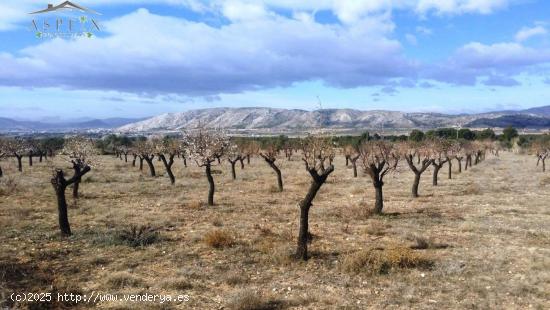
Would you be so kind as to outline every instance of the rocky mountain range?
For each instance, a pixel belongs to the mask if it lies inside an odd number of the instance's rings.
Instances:
[[[365,111],[350,109],[327,109],[311,111],[295,109],[283,109],[256,107],[234,108],[216,108],[192,110],[178,113],[168,113],[145,119],[115,118],[103,119],[85,119],[76,121],[54,122],[45,122],[21,121],[0,117],[0,132],[60,132],[107,131],[129,134],[134,134],[177,131],[186,128],[194,128],[201,126],[212,128],[223,128],[234,132],[266,134],[287,133],[293,132],[298,133],[320,128],[342,132],[355,132],[369,129],[380,130],[409,130],[414,128],[427,129],[446,127],[495,128],[503,128],[507,126],[513,126],[517,128],[540,129],[550,128],[550,105],[518,111],[500,111],[476,114],[409,113],[394,111]]]
[[[269,132],[299,131],[318,128],[339,130],[352,129],[409,129],[416,128],[425,129],[456,126],[477,128],[514,126],[520,128],[530,128],[539,129],[550,128],[550,106],[519,111],[504,111],[476,114],[464,114],[456,115],[436,113],[409,113],[393,111],[365,111],[350,109],[327,109],[311,111],[292,109],[280,109],[256,107],[248,108],[217,108],[193,110],[184,112],[163,114],[138,122],[125,125],[116,130],[123,133],[166,131],[173,131],[185,128],[194,128],[201,126],[234,130]]]

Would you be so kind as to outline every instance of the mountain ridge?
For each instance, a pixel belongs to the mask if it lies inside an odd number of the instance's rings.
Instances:
[[[263,129],[278,130],[301,130],[322,127],[332,129],[349,129],[358,127],[371,129],[406,129],[419,128],[423,129],[443,127],[493,127],[491,120],[508,116],[498,123],[503,124],[508,120],[513,119],[514,115],[525,115],[519,125],[526,128],[539,128],[550,119],[550,106],[520,111],[500,111],[475,114],[460,114],[456,115],[431,112],[407,112],[380,110],[373,110],[367,111],[352,109],[326,109],[310,111],[299,109],[291,109],[251,107],[230,108],[226,107],[190,110],[184,112],[166,113],[138,122],[119,127],[115,130],[123,133],[136,132],[167,131],[180,130],[184,128],[195,128],[199,126],[239,130],[259,130]],[[518,122],[513,122],[517,126]],[[533,126],[529,123],[533,121]]]

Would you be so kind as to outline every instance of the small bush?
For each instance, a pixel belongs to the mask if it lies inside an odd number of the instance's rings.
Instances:
[[[194,201],[187,204],[188,209],[189,208],[192,209],[200,209],[202,206],[202,202],[200,201]]]
[[[228,285],[235,286],[235,285],[244,284],[248,282],[248,279],[245,277],[238,273],[230,273],[224,278],[224,282],[228,284]]]
[[[344,271],[357,273],[361,272],[365,272],[373,274],[386,274],[395,269],[408,269],[413,268],[428,269],[433,266],[433,261],[428,257],[421,253],[416,252],[406,247],[398,246],[386,249],[380,248],[372,248],[354,253],[346,257],[343,262],[343,266]]]
[[[365,232],[370,235],[378,236],[382,236],[386,234],[386,228],[391,227],[390,225],[385,224],[378,222],[372,222],[365,228]]]
[[[139,286],[143,284],[142,280],[139,279],[127,272],[118,272],[111,275],[107,278],[107,283],[110,288],[118,288],[131,287],[135,287]]]
[[[150,226],[144,225],[141,226],[133,225],[126,229],[120,231],[114,238],[121,243],[129,246],[134,247],[146,246],[154,243],[160,240],[160,236],[158,231]]]
[[[437,243],[433,240],[418,236],[417,235],[414,239],[415,244],[410,247],[412,249],[441,249],[449,247],[449,245],[447,244],[441,243]]]
[[[223,230],[215,230],[207,233],[204,237],[203,241],[209,246],[215,248],[220,248],[229,247],[233,245],[234,244],[234,240],[233,236],[230,232]]]
[[[172,279],[168,279],[164,281],[161,283],[161,287],[165,288],[166,289],[172,289],[180,291],[191,289],[194,286],[185,278],[176,278]]]
[[[228,303],[227,308],[233,310],[268,310],[275,309],[279,308],[275,302],[269,301],[264,301],[260,295],[251,291],[247,290],[243,290],[238,292],[230,298]]]

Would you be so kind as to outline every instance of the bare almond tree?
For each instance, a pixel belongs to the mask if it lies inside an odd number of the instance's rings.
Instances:
[[[24,155],[28,152],[28,145],[26,141],[18,138],[9,138],[5,140],[4,145],[4,152],[11,156],[15,157],[17,159],[18,167],[18,171],[22,173],[22,159]]]
[[[83,175],[81,172],[85,167],[90,165],[90,164],[99,153],[92,140],[79,136],[66,139],[64,146],[60,153],[60,154],[64,159],[72,164],[72,168],[75,176]],[[79,198],[79,186],[81,181],[81,177],[77,177],[73,185],[73,198]]]
[[[347,167],[350,161],[352,166],[353,172],[353,176],[355,179],[358,175],[357,170],[357,161],[360,157],[360,152],[357,147],[350,145],[345,145],[343,151],[346,161],[346,165]]]
[[[407,142],[403,142],[399,144],[400,153],[405,159],[409,167],[413,172],[415,176],[412,187],[412,197],[418,197],[418,190],[421,176],[432,163],[433,159],[432,157],[433,153],[429,145],[423,142],[417,142],[409,141]],[[418,157],[419,161],[415,166],[415,157]]]
[[[283,191],[283,183],[282,174],[280,169],[275,163],[277,159],[279,152],[279,150],[276,145],[272,144],[269,145],[259,152],[259,154],[265,161],[274,171],[276,173],[277,179],[278,191],[281,192]]]
[[[92,141],[84,138],[75,137],[67,140],[64,146],[60,153],[67,161],[71,163],[74,173],[70,179],[66,179],[63,170],[59,168],[55,169],[51,182],[56,194],[58,207],[58,215],[59,227],[63,235],[71,235],[71,231],[68,219],[67,206],[65,194],[65,190],[69,185],[73,184],[73,195],[78,196],[78,184],[83,176],[91,170],[94,156],[98,153]]]
[[[157,155],[163,163],[170,180],[172,186],[175,184],[175,177],[172,170],[172,167],[174,163],[174,159],[177,155],[181,153],[183,147],[181,141],[174,139],[166,139],[162,140],[159,139],[152,141],[155,148]]]
[[[450,141],[449,144],[446,155],[448,167],[448,179],[452,179],[452,169],[453,163],[452,165],[452,160],[460,156],[461,151],[462,147],[462,143],[459,141]]]
[[[383,207],[383,191],[382,191],[384,183],[383,179],[388,173],[396,169],[400,158],[398,150],[391,143],[381,140],[376,141],[369,141],[362,144],[359,149],[364,171],[370,176],[375,190],[375,205],[374,212],[381,215]]]
[[[246,158],[248,166],[249,164],[250,166],[250,159],[251,157],[259,154],[260,150],[260,146],[258,142],[254,141],[251,141],[247,143],[244,149],[244,154]]]
[[[156,149],[154,144],[149,138],[148,140],[144,140],[136,142],[134,148],[135,146],[136,151],[140,158],[140,171],[143,167],[143,161],[145,161],[149,167],[150,175],[155,178],[156,174],[155,167],[153,161],[156,153]]]
[[[232,179],[236,181],[236,173],[235,166],[238,161],[241,161],[241,169],[243,165],[242,161],[244,157],[241,150],[242,150],[237,144],[233,143],[231,143],[228,147],[226,154],[226,157],[229,163],[230,163]]]
[[[531,151],[536,155],[537,159],[537,166],[539,166],[542,162],[542,171],[545,172],[546,170],[546,166],[545,162],[546,160],[550,155],[550,141],[537,140],[532,143],[531,147]]]
[[[209,186],[208,201],[208,205],[213,206],[214,204],[214,198],[215,186],[211,168],[213,163],[219,158],[225,155],[230,144],[229,138],[227,136],[222,130],[207,130],[203,128],[200,128],[196,130],[184,133],[184,144],[189,153],[190,158],[194,160],[199,167],[204,167]]]
[[[449,150],[450,144],[449,140],[436,138],[428,142],[431,146],[433,153],[433,158],[432,162],[433,170],[432,182],[433,186],[438,186],[438,174],[443,165],[448,162],[450,157],[448,152]]]
[[[306,171],[310,174],[311,178],[310,186],[305,197],[300,203],[300,225],[297,246],[297,250],[295,255],[297,259],[308,260],[308,252],[307,245],[310,234],[308,230],[309,220],[309,211],[312,205],[312,202],[323,184],[325,183],[329,175],[334,171],[334,167],[331,162],[334,157],[335,153],[332,145],[328,139],[320,137],[309,136],[302,142],[302,159],[305,164]]]

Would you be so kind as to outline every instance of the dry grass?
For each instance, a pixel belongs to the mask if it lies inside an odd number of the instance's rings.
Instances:
[[[345,257],[342,266],[344,271],[357,273],[364,272],[374,274],[385,274],[400,269],[409,269],[414,268],[427,269],[431,268],[434,264],[433,260],[424,254],[415,251],[403,246],[393,246],[389,248],[378,248],[374,247],[354,253]]]
[[[211,247],[216,248],[222,248],[229,247],[235,244],[235,242],[233,234],[225,230],[214,230],[206,233],[203,240],[205,244]]]
[[[547,309],[550,286],[550,249],[549,172],[542,173],[531,157],[503,152],[498,160],[491,157],[468,171],[454,174],[451,181],[442,173],[438,187],[431,186],[431,169],[422,174],[418,200],[409,195],[413,174],[401,163],[398,173],[385,177],[383,215],[373,215],[374,192],[368,176],[353,177],[341,156],[335,159],[336,169],[313,202],[310,214],[310,230],[314,237],[309,245],[310,261],[300,262],[291,257],[296,247],[299,213],[298,204],[309,187],[310,179],[297,155],[292,161],[280,160],[285,187],[282,193],[276,192],[276,178],[271,168],[261,159],[253,158],[251,165],[237,171],[237,180],[232,180],[227,162],[217,167],[215,206],[205,205],[208,185],[203,169],[191,164],[186,169],[180,159],[173,164],[177,183],[172,187],[160,162],[154,162],[160,176],[152,179],[145,168],[143,172],[110,156],[103,156],[81,185],[82,198],[74,202],[68,194],[69,216],[73,237],[61,237],[58,232],[55,196],[50,182],[51,166],[46,163],[36,163],[19,174],[14,159],[2,160],[4,175],[0,182],[0,296],[17,291],[41,292],[68,291],[121,293],[188,294],[191,300],[180,304],[129,304],[102,302],[95,306],[104,309],[219,309],[223,307],[271,309]],[[32,308],[30,304],[14,304],[0,297],[0,308]],[[68,304],[51,304],[52,309],[75,306]],[[57,166],[62,159],[53,158]]]

